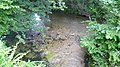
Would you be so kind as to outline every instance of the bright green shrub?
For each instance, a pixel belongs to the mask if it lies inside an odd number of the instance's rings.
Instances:
[[[87,27],[90,29],[88,30],[93,31],[91,35],[90,36],[86,36],[82,38],[81,39],[81,46],[86,48],[88,51],[89,61],[89,65],[91,65],[93,67],[116,67],[120,66],[120,30],[117,29],[120,28],[120,26],[119,24],[116,28],[116,26],[112,24],[99,24],[91,22],[90,24],[91,25]]]
[[[87,64],[91,67],[120,67],[120,10],[119,6],[120,2],[119,0],[92,0],[88,1],[88,8],[90,9],[88,9],[90,13],[92,19],[90,20],[91,22],[89,24],[88,28],[90,32],[90,35],[82,37],[81,40],[81,47],[85,47],[87,49],[89,58],[88,59],[89,63]],[[105,24],[98,24],[98,22],[103,23]]]
[[[16,45],[12,50],[10,47],[6,47],[4,43],[0,40],[0,67],[46,67],[46,65],[42,63],[44,62],[42,61],[28,61],[28,62],[20,60],[25,54],[26,56],[26,53],[20,53],[16,55],[15,56],[15,52],[17,47]]]

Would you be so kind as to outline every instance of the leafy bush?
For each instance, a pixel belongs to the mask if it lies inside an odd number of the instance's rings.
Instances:
[[[91,33],[90,34],[90,35],[82,37],[81,40],[81,47],[85,47],[87,49],[89,58],[88,58],[89,63],[88,65],[92,67],[119,67],[120,65],[120,22],[119,24],[120,20],[120,10],[119,12],[120,8],[119,7],[120,1],[116,0],[92,0],[88,1],[89,6],[87,7],[90,9],[88,9],[91,15],[92,19],[90,20],[91,22],[89,24],[88,28]],[[98,24],[98,22],[103,23],[105,24]]]
[[[31,29],[36,31],[36,30],[41,32],[42,30],[41,28],[45,27],[43,26],[42,25],[44,24],[43,21],[44,23],[44,19],[46,15],[46,14],[50,14],[52,9],[63,9],[64,7],[64,2],[61,0],[56,0],[58,1],[54,0],[0,0],[0,30],[1,28],[0,32],[0,36],[4,34],[5,35],[9,34],[9,31],[13,31],[19,33],[17,34],[22,34],[18,32],[20,32],[24,33],[24,32],[29,30]],[[39,15],[41,20],[42,21],[36,21],[35,14],[35,13]],[[41,26],[39,25],[40,26],[35,26],[35,24],[42,24],[41,25]]]
[[[103,0],[89,0],[88,3],[87,8],[88,6],[87,10],[90,14],[93,20],[98,21],[98,22],[101,21],[100,23],[116,23],[114,24],[119,23],[120,17],[120,10],[119,6],[120,2],[119,0],[105,0],[107,1]]]
[[[16,11],[18,8],[19,10],[19,6],[13,5],[14,0],[0,0],[0,36],[4,34],[7,34],[8,33],[11,26],[14,26],[15,22],[12,17],[12,13]]]
[[[23,38],[28,37],[24,35],[26,31],[32,30],[32,31],[36,32],[40,32],[40,34],[43,33],[44,30],[46,30],[46,28],[44,24],[46,15],[51,13],[51,10],[58,9],[64,10],[62,9],[65,8],[65,3],[61,0],[0,0],[0,39],[7,39],[6,35],[7,37],[8,35],[8,39],[9,38],[8,34],[12,33],[16,33],[14,34],[18,36],[15,37],[18,38],[21,43],[22,41],[25,45]],[[19,60],[27,53],[22,53],[21,55],[21,53],[17,55],[14,55],[16,47],[12,49],[6,47],[5,49],[3,46],[1,47],[0,48],[0,66],[3,67],[17,67],[15,66],[20,67],[46,67],[42,64],[43,63],[38,61],[32,62],[27,62]],[[14,41],[16,40],[13,40],[15,36],[13,35],[11,36],[13,36],[12,40]],[[37,21],[36,19],[35,15],[37,15]],[[9,45],[15,45],[13,44],[6,44]],[[0,45],[3,45],[4,44],[0,44]],[[10,38],[9,40],[11,40]],[[2,43],[1,41],[0,43]]]
[[[64,10],[68,13],[70,13],[81,14],[79,15],[87,13],[87,2],[89,1],[85,0],[64,0],[66,4],[67,8]]]
[[[94,32],[89,36],[86,36],[82,38],[81,39],[81,46],[86,48],[88,51],[88,55],[90,59],[89,58],[89,62],[90,60],[89,65],[92,65],[92,67],[115,67],[120,66],[120,30],[118,30],[118,27],[120,27],[120,25],[117,27],[112,24],[99,24],[91,22],[90,25],[89,27],[88,25],[89,30]]]
[[[10,47],[6,47],[4,43],[0,40],[0,67],[44,67],[47,65],[44,65],[42,61],[28,61],[28,62],[20,60],[23,56],[27,54],[28,53],[20,53],[16,55],[15,56],[15,52],[17,47],[16,45],[12,50]]]

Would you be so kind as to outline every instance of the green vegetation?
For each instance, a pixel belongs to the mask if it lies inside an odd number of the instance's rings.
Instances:
[[[0,30],[1,28],[0,33],[0,37],[1,35],[5,35],[9,34],[10,31],[13,31],[19,34],[18,32],[20,32],[24,33],[26,31],[31,30],[29,29],[40,31],[41,31],[43,30],[39,28],[41,28],[44,26],[40,27],[35,27],[34,24],[37,24],[41,22],[42,24],[44,21],[44,17],[45,19],[46,14],[50,14],[51,12],[51,10],[55,9],[59,9],[64,10],[62,9],[66,6],[64,6],[64,2],[62,2],[62,0],[55,1],[53,0],[1,0],[0,3]],[[35,13],[39,15],[41,20],[42,21],[37,21],[34,19],[36,19],[34,15]]]
[[[120,2],[119,0],[106,0],[108,1],[100,0],[95,0],[97,1],[91,0],[92,1],[88,2],[88,10],[92,18],[94,18],[95,21],[98,21],[103,20],[102,23],[115,23],[113,24],[119,23],[120,17],[120,10],[119,6]],[[92,3],[94,4],[91,4]]]
[[[12,15],[11,17],[12,13],[17,11],[18,8],[19,10],[19,6],[13,5],[13,2],[15,1],[7,0],[0,0],[0,35],[7,34],[9,31],[10,27],[14,26],[15,22],[12,17]]]
[[[6,46],[0,39],[0,67],[45,67],[46,65],[42,63],[44,62],[40,61],[31,61],[33,62],[29,61],[28,62],[20,60],[23,56],[27,54],[29,52],[25,53],[20,53],[16,55],[15,56],[15,52],[17,48],[17,43],[16,46],[14,48],[6,47]]]
[[[37,31],[43,33],[42,31],[44,31],[47,28],[44,26],[45,18],[47,15],[47,14],[51,14],[51,10],[59,9],[61,10],[65,10],[62,8],[65,8],[65,3],[61,0],[56,0],[58,1],[54,0],[0,0],[0,39],[3,39],[4,38],[3,35],[5,36],[9,35],[11,31],[15,32],[17,35],[16,37],[18,38],[20,42],[24,42],[24,40],[23,40],[26,36],[24,35],[26,31],[30,30]],[[21,53],[17,55],[15,55],[15,49],[17,49],[17,47],[16,47],[12,49],[8,47],[5,46],[1,40],[0,41],[0,67],[45,67],[45,65],[40,61],[31,61],[33,62],[29,61],[27,62],[20,60],[25,54],[26,56],[26,53]],[[36,20],[35,14],[38,14],[36,15],[40,16],[39,21]],[[38,25],[36,24],[41,24],[41,26],[35,26],[35,24]],[[45,29],[43,29],[44,27]]]
[[[67,8],[66,7],[65,12],[70,13],[79,14],[79,15],[87,13],[87,5],[88,1],[86,0],[64,0],[66,4]]]
[[[81,42],[81,46],[86,48],[88,50],[89,62],[90,60],[89,64],[94,64],[91,66],[95,67],[93,66],[97,67],[99,66],[99,67],[103,66],[101,67],[108,67],[106,66],[111,67],[120,66],[119,64],[120,60],[120,55],[119,51],[120,47],[120,41],[119,43],[120,37],[120,31],[117,30],[116,26],[115,26],[111,24],[99,24],[92,22],[91,22],[89,27],[88,25],[89,30],[94,32],[91,34],[89,35],[91,36],[86,36],[80,39],[82,40]]]
[[[91,16],[90,22],[88,28],[91,33],[90,34],[90,35],[82,37],[81,40],[81,46],[86,48],[87,49],[89,58],[88,59],[89,63],[88,65],[92,67],[119,67],[120,65],[120,7],[119,9],[120,1],[118,0],[90,0],[88,3],[88,9]],[[103,24],[98,24],[100,23],[105,23]]]
[[[36,24],[44,24],[45,20],[45,18],[47,15],[53,13],[50,11],[59,10],[64,10],[65,7],[65,12],[70,13],[80,14],[85,15],[83,14],[89,13],[89,19],[90,17],[88,28],[90,32],[90,34],[81,38],[81,46],[86,48],[87,49],[89,58],[88,57],[89,64],[87,64],[91,67],[119,67],[120,65],[120,7],[120,0],[69,0],[71,1],[67,0],[0,0],[0,34],[1,40],[3,35],[7,35],[12,31],[17,33],[17,38],[22,41],[23,41],[22,38],[25,38],[24,33],[29,30],[32,30],[41,32],[47,28],[43,26],[33,26]],[[37,62],[32,61],[32,62],[29,61],[27,62],[20,60],[26,53],[15,55],[15,49],[18,47],[16,47],[12,49],[8,47],[6,47],[4,43],[0,41],[0,66],[3,67],[21,67],[21,65],[23,65],[22,67],[44,67],[45,65],[40,61],[35,61]],[[35,14],[39,15],[41,20],[40,21],[36,21]]]

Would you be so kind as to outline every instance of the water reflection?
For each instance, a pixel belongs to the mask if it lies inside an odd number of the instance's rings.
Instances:
[[[35,20],[41,22],[42,22],[42,20],[40,16],[36,13],[33,15],[35,16]]]

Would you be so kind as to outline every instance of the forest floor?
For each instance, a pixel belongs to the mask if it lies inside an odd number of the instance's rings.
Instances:
[[[85,52],[83,48],[80,48],[80,37],[86,35],[86,30],[87,32],[86,25],[83,23],[82,22],[83,20],[87,20],[87,18],[83,17],[70,14],[58,13],[54,13],[54,14],[49,17],[51,17],[51,21],[48,25],[50,28],[48,32],[46,33],[48,33],[46,39],[46,46],[49,52],[50,51],[51,51],[51,55],[49,56],[48,60],[51,65],[51,67],[85,67],[84,58]]]

